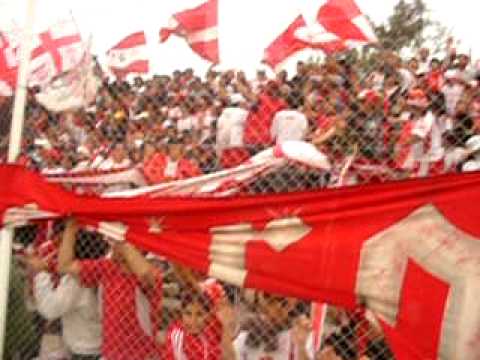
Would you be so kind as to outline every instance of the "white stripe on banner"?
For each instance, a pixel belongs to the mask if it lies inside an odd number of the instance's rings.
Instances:
[[[364,34],[369,40],[371,42],[377,42],[378,40],[375,34],[371,24],[369,20],[367,19],[365,15],[360,15],[356,17],[351,21],[364,33]]]
[[[128,230],[128,227],[122,223],[118,222],[99,222],[98,229],[99,232],[104,235],[113,240],[121,242],[125,241],[126,237],[126,234]]]
[[[214,27],[209,28],[187,35],[186,38],[187,42],[191,44],[201,42],[206,42],[218,39],[218,30],[216,26]]]
[[[108,59],[110,67],[114,67],[123,68],[137,61],[144,60],[148,60],[147,49],[145,45],[141,45],[134,47],[130,48],[118,49],[113,49],[108,52]]]

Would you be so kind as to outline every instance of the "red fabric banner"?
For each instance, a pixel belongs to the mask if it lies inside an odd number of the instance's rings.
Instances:
[[[447,175],[434,178],[348,188],[279,195],[227,198],[157,198],[105,199],[75,195],[47,182],[38,175],[16,166],[0,166],[0,213],[5,223],[12,208],[28,205],[35,211],[41,210],[61,216],[74,215],[82,222],[97,226],[99,231],[119,241],[126,239],[141,248],[164,256],[233,284],[350,308],[363,304],[381,320],[397,359],[451,359],[460,357],[467,360],[480,358],[480,305],[478,301],[480,268],[480,174]]]

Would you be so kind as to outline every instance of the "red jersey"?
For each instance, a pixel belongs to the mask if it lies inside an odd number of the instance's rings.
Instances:
[[[162,289],[160,276],[154,289],[143,292],[139,281],[135,275],[124,272],[119,265],[108,259],[86,260],[79,262],[81,266],[80,278],[85,287],[97,287],[101,288],[102,323],[103,334],[102,353],[103,358],[107,360],[141,360],[158,358],[158,348],[154,340],[155,330],[160,322],[161,290]],[[146,299],[150,300],[150,304],[146,303]]]
[[[267,146],[273,143],[271,136],[271,128],[274,116],[277,112],[286,109],[287,105],[284,100],[272,97],[265,94],[260,94],[258,101],[258,109],[255,111],[250,111],[245,124],[244,137],[244,144],[249,145],[260,145]]]
[[[174,163],[169,158],[169,157],[163,154],[154,154],[150,160],[145,163],[143,168],[144,174],[149,184],[157,184],[171,178],[178,180],[198,176],[202,174],[202,172],[196,164],[188,159],[183,158]]]
[[[202,333],[195,335],[188,333],[181,322],[177,322],[170,326],[167,335],[166,355],[165,359],[170,360],[181,360],[185,359],[192,360],[216,360],[221,359],[222,355],[221,346],[222,325],[215,317],[205,328]]]

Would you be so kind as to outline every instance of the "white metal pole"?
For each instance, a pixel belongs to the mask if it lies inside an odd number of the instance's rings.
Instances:
[[[22,36],[22,41],[20,47],[20,64],[17,83],[12,120],[11,124],[10,139],[8,154],[8,162],[11,163],[15,162],[21,150],[21,142],[24,118],[27,90],[28,72],[32,48],[33,26],[35,11],[35,0],[27,0],[26,7],[27,5],[24,30]],[[0,359],[4,359],[7,315],[8,309],[8,298],[11,260],[12,256],[12,249],[13,229],[3,228],[0,234],[0,254],[1,258],[0,263]]]

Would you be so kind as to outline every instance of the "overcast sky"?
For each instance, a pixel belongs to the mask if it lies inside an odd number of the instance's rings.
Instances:
[[[207,69],[208,65],[191,52],[185,43],[173,36],[166,44],[158,44],[158,31],[168,20],[172,13],[200,3],[204,0],[177,0],[173,1],[159,0],[36,0],[36,28],[44,28],[57,19],[65,18],[71,11],[85,39],[89,34],[93,34],[94,52],[101,55],[123,37],[135,31],[145,30],[149,39],[151,55],[154,60],[154,67],[157,72],[168,73],[175,69],[190,67],[203,71]],[[301,12],[308,18],[314,16],[320,0],[219,0],[222,68],[238,68],[253,71],[258,68],[265,47]],[[431,10],[431,17],[444,23],[457,39],[462,39],[459,49],[468,53],[471,49],[473,55],[480,57],[480,46],[477,39],[477,15],[475,1],[458,0],[454,2],[439,0],[425,0]],[[391,13],[397,0],[356,0],[361,9],[377,23],[384,22]],[[0,0],[0,28],[7,26],[14,20],[18,24],[23,25],[25,0]]]

